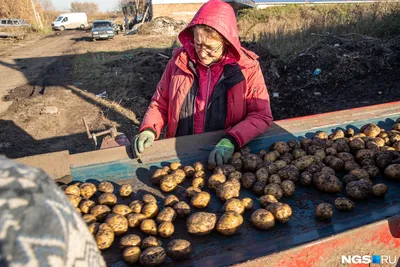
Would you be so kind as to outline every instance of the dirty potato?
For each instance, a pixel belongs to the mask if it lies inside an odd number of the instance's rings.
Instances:
[[[228,177],[230,179],[237,179],[235,180],[241,181],[242,177],[242,173],[239,171],[235,171],[231,173],[230,173]]]
[[[286,142],[279,141],[275,143],[274,143],[270,146],[270,150],[274,150],[278,152],[279,152],[280,155],[282,155],[290,151],[290,147],[289,146]]]
[[[140,213],[131,213],[126,216],[126,219],[127,217],[129,227],[134,228],[140,226],[140,225],[147,217],[144,215]]]
[[[225,201],[231,198],[235,198],[239,197],[240,191],[240,184],[237,184],[237,180],[233,179],[218,186],[216,192],[217,196],[223,201]]]
[[[271,228],[274,227],[275,223],[275,219],[272,213],[264,209],[259,209],[255,211],[254,211],[252,215],[251,216],[251,221],[253,225],[257,228],[262,230],[266,230]]]
[[[151,202],[146,204],[145,204],[142,209],[141,213],[147,217],[148,218],[155,218],[159,211],[159,207],[158,207],[157,203]]]
[[[98,186],[98,191],[105,193],[113,193],[114,189],[114,185],[113,187],[112,183],[105,181],[101,182]]]
[[[137,200],[135,200],[129,203],[129,208],[133,211],[131,212],[137,213],[141,213],[141,211],[144,205],[143,201]]]
[[[191,234],[196,235],[205,235],[209,233],[214,230],[216,224],[217,218],[216,214],[205,212],[198,212],[193,214],[188,218],[187,223],[188,232]]]
[[[152,184],[157,185],[159,185],[162,178],[168,175],[168,171],[164,169],[157,169],[153,174],[151,178],[151,180]]]
[[[359,179],[368,179],[370,178],[369,174],[367,170],[363,169],[359,168],[361,169],[354,169],[349,172],[349,174],[353,175]]]
[[[141,252],[140,248],[135,246],[130,246],[132,247],[126,247],[123,252],[123,259],[126,263],[130,264],[134,264],[138,262],[140,257]]]
[[[214,173],[217,174],[222,174],[226,176],[229,176],[229,174],[237,170],[235,166],[229,164],[226,164],[219,166],[215,168]]]
[[[316,158],[315,157],[310,155],[305,155],[307,156],[303,156],[295,160],[290,164],[293,164],[298,170],[302,171],[308,168],[308,167],[316,162]]]
[[[162,245],[162,241],[153,236],[149,236],[144,239],[143,240],[141,247],[143,249],[145,249],[151,247],[161,247]]]
[[[290,219],[292,215],[292,211],[291,207],[287,204],[286,204],[278,202],[277,203],[273,203],[269,204],[266,208],[266,210],[270,211],[274,217],[276,221],[283,223],[285,223],[290,220]]]
[[[245,210],[245,206],[244,206],[242,201],[236,198],[232,198],[228,200],[227,201],[224,205],[223,208],[225,212],[232,211],[233,211],[241,215],[243,214]]]
[[[141,254],[139,260],[141,264],[145,266],[156,266],[160,265],[164,262],[166,258],[166,254],[164,249],[161,247],[152,247],[145,249]]]
[[[179,217],[182,218],[183,218],[189,215],[191,211],[190,208],[190,207],[186,202],[182,201],[179,202],[173,206],[173,208],[176,212]]]
[[[264,161],[269,162],[274,162],[278,159],[280,155],[279,152],[275,151],[271,151],[266,154],[265,155],[263,158]]]
[[[316,215],[317,218],[321,220],[326,220],[330,219],[333,215],[333,208],[331,204],[327,203],[322,203],[317,206],[315,211]]]
[[[80,196],[67,194],[68,195],[66,195],[72,205],[77,208],[79,205],[82,199]]]
[[[347,198],[343,197],[339,197],[334,200],[335,207],[339,210],[346,211],[350,211],[354,209],[355,207],[355,203],[351,200]]]
[[[360,179],[355,176],[351,174],[347,174],[343,176],[342,180],[344,183],[346,185],[351,182],[353,181],[357,181]]]
[[[179,162],[174,162],[170,163],[170,167],[169,165],[171,171],[174,171],[181,168],[182,166],[183,165]]]
[[[202,162],[196,162],[193,164],[193,168],[196,170],[194,171],[203,171],[205,170],[204,165]]]
[[[175,195],[171,195],[167,196],[164,200],[164,206],[167,207],[173,207],[177,202],[178,204],[179,200]]]
[[[373,137],[373,138],[379,135],[381,131],[380,127],[379,127],[375,124],[371,124],[373,123],[365,125],[360,129],[360,132],[364,133],[365,135],[369,137]]]
[[[282,160],[286,162],[288,164],[290,164],[294,159],[293,155],[289,152],[287,153],[286,153],[280,156],[280,160]]]
[[[264,194],[264,189],[267,184],[267,182],[265,181],[256,181],[256,182],[253,186],[251,190],[252,190],[253,193],[260,196]]]
[[[278,172],[279,177],[283,180],[290,180],[293,182],[294,182],[298,181],[299,177],[299,170],[296,166],[292,165],[289,165],[280,170]]]
[[[365,159],[373,159],[375,152],[371,150],[367,149],[361,149],[359,150],[358,150],[355,156],[356,161],[359,163],[360,163]]]
[[[88,229],[89,231],[92,235],[96,235],[98,231],[100,224],[101,223],[94,222],[96,223],[92,223],[88,225]]]
[[[342,185],[340,179],[333,175],[328,173],[316,173],[314,176],[313,182],[316,187],[320,190],[324,192],[331,193],[336,193],[340,192]]]
[[[97,191],[97,189],[95,185],[91,183],[84,183],[79,187],[80,189],[80,193],[82,197],[82,198],[87,199],[91,198]]]
[[[228,211],[223,214],[218,221],[216,226],[216,230],[223,235],[229,236],[235,234],[239,229],[243,222],[243,217],[239,214],[233,211]]]
[[[178,184],[182,184],[185,180],[186,175],[184,171],[185,170],[179,169],[174,171],[170,174],[174,177],[176,183]]]
[[[116,204],[117,202],[117,196],[112,193],[104,193],[100,195],[98,200],[100,205],[105,205],[112,206]]]
[[[88,225],[96,222],[96,217],[94,215],[88,214],[84,214],[82,218],[83,218],[84,222]]]
[[[208,186],[210,189],[211,190],[216,190],[217,186],[226,182],[226,176],[223,174],[214,174],[209,178],[208,182]]]
[[[274,162],[274,166],[276,167],[277,171],[277,172],[282,169],[286,167],[287,165],[288,164],[284,161],[282,160],[278,160]]]
[[[337,152],[335,148],[331,147],[327,147],[325,150],[325,154],[328,156],[337,156],[338,153]]]
[[[211,199],[211,197],[209,193],[204,191],[197,194],[191,198],[191,205],[196,208],[202,209],[207,207]]]
[[[177,239],[173,240],[168,243],[166,251],[168,256],[173,259],[177,260],[181,260],[189,257],[192,251],[192,248],[190,242],[186,240],[180,239]]]
[[[111,213],[111,209],[108,206],[104,205],[99,205],[92,207],[90,210],[90,214],[94,215],[95,216],[97,221],[101,222],[104,221],[107,216]]]
[[[143,194],[142,200],[144,204],[153,203],[157,203],[157,201],[155,197],[153,195],[149,194],[145,194],[144,196]]]
[[[74,195],[80,197],[81,195],[81,191],[79,187],[75,184],[74,185],[70,185],[67,187],[66,188],[64,192],[66,193],[64,194]]]
[[[257,170],[255,174],[257,179],[257,181],[259,181],[267,183],[268,181],[269,176],[268,171],[266,168],[261,168]]]
[[[132,210],[126,205],[120,204],[118,204],[114,206],[112,210],[113,213],[118,214],[124,216],[130,213],[132,213]]]
[[[190,177],[189,178],[193,177],[194,173],[195,173],[195,169],[191,166],[185,166],[183,169],[183,170],[185,173],[186,177]]]
[[[280,185],[281,188],[283,192],[284,197],[285,196],[292,196],[295,191],[295,185],[292,181],[288,180],[284,180]]]
[[[175,229],[173,223],[169,222],[162,222],[158,227],[158,233],[161,237],[166,238],[167,238],[171,237],[174,233]]]
[[[140,228],[142,232],[150,235],[156,235],[158,234],[156,222],[154,220],[150,219],[146,219],[142,221],[140,225]]]
[[[95,206],[95,202],[91,200],[87,200],[89,199],[82,201],[79,206],[79,209],[80,207],[82,213],[86,214],[89,213],[90,209]]]
[[[292,152],[292,156],[293,154],[294,159],[298,159],[302,157],[307,155],[305,151],[302,149],[300,148],[296,148],[298,149],[294,149]]]
[[[205,179],[206,175],[204,171],[196,171],[193,175],[194,180],[196,178],[201,178]]]
[[[362,169],[366,170],[368,173],[370,178],[373,178],[379,175],[379,168],[374,165],[366,165],[368,166],[363,166]]]
[[[385,174],[389,179],[400,180],[400,164],[392,164],[387,167],[386,167],[384,172]]]
[[[105,221],[106,224],[109,225],[116,235],[120,235],[126,233],[128,229],[128,220],[122,215],[111,213],[113,214],[108,215]]]
[[[257,180],[256,175],[254,173],[250,172],[247,172],[243,174],[241,181],[244,188],[250,189],[254,184]]]
[[[243,162],[241,158],[232,158],[231,163],[231,165],[235,167],[236,169],[237,170],[241,170],[243,166]]]
[[[127,197],[131,195],[133,191],[133,189],[131,185],[129,184],[126,184],[122,185],[119,189],[119,193],[121,197]]]
[[[344,168],[345,171],[349,172],[355,169],[359,169],[362,167],[359,164],[354,161],[345,161]]]
[[[107,248],[111,247],[111,246],[114,241],[115,236],[114,232],[110,226],[109,226],[105,223],[104,223],[100,225],[96,235],[95,237],[97,246],[101,250],[107,249]]]
[[[386,185],[381,183],[380,184],[376,184],[372,186],[372,194],[375,196],[380,197],[384,197],[386,194],[388,189]]]
[[[366,181],[364,180],[366,179],[361,179],[361,180],[348,183],[346,187],[346,192],[348,196],[354,199],[367,199],[370,194],[372,190],[372,188],[371,184]]]
[[[270,183],[272,184],[268,184],[264,189],[264,195],[273,195],[276,199],[280,199],[283,195],[283,191],[279,184]]]
[[[205,179],[203,178],[197,177],[199,178],[194,178],[192,181],[192,187],[199,188],[197,189],[202,189],[204,187],[205,183]]]
[[[246,210],[251,210],[253,206],[253,200],[250,198],[244,198],[240,201],[242,201],[242,203]]]
[[[128,234],[121,238],[120,243],[120,248],[122,249],[128,247],[139,247],[141,244],[141,239],[138,235],[132,234]]]
[[[168,175],[164,177],[163,177],[160,182],[160,187],[163,192],[167,192],[167,193],[172,191],[176,189],[177,185],[177,184],[173,175]]]
[[[393,158],[391,154],[383,152],[378,154],[377,155],[375,160],[377,167],[384,169],[390,165],[391,165]]]
[[[157,223],[168,222],[172,222],[176,219],[177,215],[175,211],[172,207],[167,207],[164,209],[157,215],[156,220]]]
[[[280,184],[282,182],[281,179],[278,174],[271,174],[273,175],[269,176],[268,181],[268,183],[273,183]]]
[[[243,166],[243,171],[248,172],[254,172],[257,170],[257,166],[264,161],[257,155],[255,154],[248,154],[242,158]]]
[[[270,204],[275,203],[279,202],[278,201],[275,196],[271,195],[265,195],[261,197],[260,197],[259,201],[260,201],[261,206],[265,208],[267,206]]]
[[[308,172],[309,171],[305,171],[301,173],[300,174],[299,180],[300,184],[301,184],[305,186],[308,186],[312,184],[312,173]]]

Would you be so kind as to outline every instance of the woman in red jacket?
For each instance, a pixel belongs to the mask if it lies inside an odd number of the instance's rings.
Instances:
[[[164,126],[168,123],[168,128],[166,134],[166,138],[226,129],[225,135],[210,154],[208,162],[220,165],[229,161],[235,149],[241,147],[269,129],[273,119],[270,107],[269,96],[260,66],[257,60],[258,56],[242,47],[239,40],[235,14],[230,5],[220,0],[210,0],[201,7],[191,22],[179,35],[179,39],[183,46],[175,51],[173,58],[169,61],[143,120],[139,134],[135,140],[138,152],[142,153],[147,148],[158,138]]]

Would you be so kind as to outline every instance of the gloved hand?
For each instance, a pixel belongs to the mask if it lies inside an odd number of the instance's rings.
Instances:
[[[209,155],[208,163],[210,164],[217,165],[227,164],[232,157],[234,150],[234,146],[230,140],[226,138],[222,138],[220,141],[211,152]]]
[[[149,147],[152,146],[153,143],[155,139],[155,134],[150,130],[144,130],[135,137],[133,143],[132,141],[132,146],[134,154],[138,157],[144,150],[144,149]]]

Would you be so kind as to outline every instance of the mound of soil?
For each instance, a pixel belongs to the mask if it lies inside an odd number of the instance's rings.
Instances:
[[[180,31],[184,29],[184,28],[187,24],[183,21],[174,20],[173,18],[167,17],[158,17],[148,23],[146,23],[140,26],[137,31],[137,34],[148,35],[155,35],[174,36],[178,35]]]

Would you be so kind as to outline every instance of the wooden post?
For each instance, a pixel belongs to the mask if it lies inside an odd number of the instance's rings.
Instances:
[[[40,16],[36,11],[35,5],[33,0],[31,0],[32,7],[33,11],[36,21],[37,25],[41,28],[39,29],[43,29],[43,27]]]

